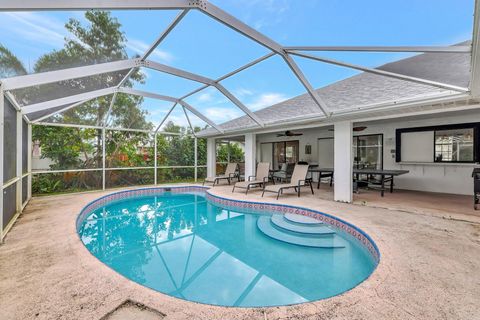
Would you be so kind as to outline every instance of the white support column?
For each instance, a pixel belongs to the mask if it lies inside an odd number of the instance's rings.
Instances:
[[[105,190],[106,188],[106,169],[105,171],[106,163],[106,132],[105,128],[106,127],[102,128],[102,190]]]
[[[346,121],[342,122],[334,123],[334,201],[351,203],[353,198],[352,194],[353,182],[352,183],[353,175],[353,160],[352,143],[353,145],[352,131],[353,127],[351,121]]]
[[[472,41],[471,64],[471,77],[469,85],[469,88],[473,97],[476,98],[480,97],[480,13],[480,1],[475,1],[474,6],[474,15],[473,32]]]
[[[27,165],[28,179],[27,199],[30,200],[32,196],[32,126],[29,122],[28,126],[27,135],[27,141],[28,145],[27,149],[28,155]]]
[[[249,133],[245,135],[245,179],[248,179],[249,176],[253,176],[255,175],[256,167],[256,135],[253,133]]]
[[[1,185],[0,192],[0,243],[3,242],[3,236],[4,238],[3,229],[3,191],[4,177],[3,179],[4,174],[3,170],[4,154],[4,100],[5,98],[3,89],[3,85],[0,82],[0,187]]]
[[[216,143],[215,138],[208,138],[207,141],[207,177],[211,177],[215,176],[216,172]]]
[[[157,132],[155,132],[154,135],[154,184],[157,185],[157,168],[158,164],[157,163]]]
[[[16,118],[17,122],[16,127],[16,167],[16,177],[18,180],[16,183],[16,213],[19,214],[22,210],[22,148],[22,137],[23,133],[22,126],[22,122],[23,118],[20,109],[16,113]]]
[[[196,136],[194,138],[194,181],[197,182],[198,180],[198,140]]]

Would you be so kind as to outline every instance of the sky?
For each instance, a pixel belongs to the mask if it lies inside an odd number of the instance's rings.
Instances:
[[[472,33],[474,0],[302,0],[210,0],[214,4],[285,46],[308,45],[449,45],[470,39]],[[211,78],[217,78],[269,52],[266,48],[246,38],[196,10],[191,10],[181,22],[151,55],[149,59]],[[86,23],[82,12],[32,12],[10,13],[0,13],[0,42],[17,55],[30,71],[40,55],[63,47],[65,37],[71,37],[63,27],[70,17]],[[257,110],[304,93],[304,89],[280,57],[275,56],[222,82],[222,84],[250,109]],[[113,16],[117,17],[128,40],[127,51],[129,55],[142,54],[174,18],[179,11],[113,11]],[[215,89],[209,87],[185,100],[215,122],[220,123],[242,115],[242,111]],[[146,68],[146,84],[136,84],[135,88],[172,96],[178,98],[202,85]],[[318,88],[353,75],[357,71],[296,57],[295,60],[314,87]],[[318,52],[317,55],[370,67],[374,67],[402,58],[406,54],[386,53],[346,53]],[[171,104],[145,98],[142,108],[149,112],[149,119],[157,125],[170,109]],[[176,107],[168,119],[182,125],[187,124],[182,108]],[[194,125],[203,125],[202,121],[193,115],[189,114]]]

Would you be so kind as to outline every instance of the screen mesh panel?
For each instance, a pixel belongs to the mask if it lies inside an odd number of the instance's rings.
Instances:
[[[102,188],[102,174],[101,170],[96,171],[78,172],[52,173],[32,174],[32,195],[42,195],[62,193],[80,192],[82,191],[97,190]]]
[[[5,228],[14,216],[16,213],[16,184],[12,184],[3,191],[3,228]]]
[[[28,197],[28,176],[22,178],[22,204],[26,202]]]
[[[154,130],[155,128],[154,122],[156,117],[151,111],[154,110],[151,106],[152,99],[144,98],[140,96],[133,95],[122,93],[118,93],[115,100],[115,103],[112,108],[107,123],[107,127],[149,130]],[[158,116],[162,119],[168,110],[168,107],[159,108],[164,110]],[[166,103],[154,101],[156,103],[152,106],[163,105]],[[171,102],[168,106],[172,106]]]
[[[100,168],[102,165],[102,134],[101,130],[97,129],[70,127],[63,127],[39,125],[33,125],[32,130],[33,151],[32,160],[32,170],[59,170]]]
[[[42,122],[81,125],[98,126],[102,126],[109,109],[114,94],[104,96],[87,101],[79,105],[72,107],[72,104],[63,106],[56,111],[61,111],[43,120]],[[56,110],[48,110],[51,112]]]
[[[193,166],[195,162],[194,155],[194,139],[189,136],[177,136],[157,135],[157,166]]]
[[[122,80],[129,70],[123,70],[119,71],[69,80],[57,82],[25,88],[10,91],[21,106],[24,106],[44,102],[57,99],[89,92],[107,88],[114,87]]]
[[[108,170],[106,173],[106,188],[114,188],[130,186],[143,185],[149,185],[154,184],[154,169],[129,169],[125,170]]]
[[[190,182],[194,181],[194,168],[161,168],[157,170],[157,184],[169,183]]]
[[[106,133],[106,168],[135,167],[149,167],[154,165],[154,147],[153,135],[148,133],[127,131],[107,130]]]
[[[4,161],[3,167],[4,173],[4,182],[10,180],[16,176],[16,145],[17,123],[17,112],[11,103],[5,98],[4,111],[4,155],[3,153]]]
[[[197,170],[197,178],[200,182],[201,181],[207,177],[207,168],[205,167],[198,167]]]

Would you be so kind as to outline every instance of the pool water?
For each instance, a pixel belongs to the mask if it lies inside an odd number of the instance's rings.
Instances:
[[[124,276],[142,285],[172,296],[192,301],[214,305],[250,307],[287,305],[322,299],[334,296],[353,288],[368,277],[374,269],[376,264],[371,255],[350,236],[335,230],[336,243],[342,243],[342,248],[315,248],[286,243],[272,238],[263,233],[256,224],[265,214],[244,213],[219,207],[208,201],[204,196],[196,194],[171,194],[167,192],[162,195],[141,197],[113,202],[95,210],[86,216],[79,230],[81,239],[90,252],[105,264]]]

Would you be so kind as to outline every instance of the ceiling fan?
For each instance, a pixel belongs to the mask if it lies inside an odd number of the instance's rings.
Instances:
[[[360,132],[366,129],[368,127],[364,126],[357,126],[359,127],[354,127],[353,130],[355,132]],[[334,131],[334,129],[328,129],[328,131]]]
[[[303,135],[303,133],[299,133],[287,130],[288,131],[286,131],[282,134],[277,134],[277,138],[278,137],[287,136],[285,137],[299,136]]]

